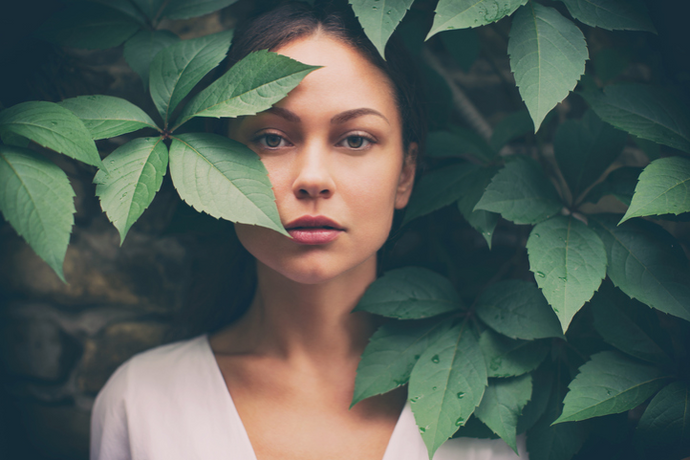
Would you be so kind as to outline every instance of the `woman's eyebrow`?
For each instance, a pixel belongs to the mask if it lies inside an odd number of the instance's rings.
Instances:
[[[368,115],[374,115],[380,117],[384,120],[389,124],[390,124],[389,120],[381,113],[373,109],[369,108],[357,108],[359,109],[354,109],[343,112],[335,116],[331,120],[331,124],[337,124],[344,123],[350,120],[361,116]]]
[[[300,122],[300,118],[296,114],[289,110],[279,107],[273,106],[265,111],[270,112],[285,119],[290,122]]]

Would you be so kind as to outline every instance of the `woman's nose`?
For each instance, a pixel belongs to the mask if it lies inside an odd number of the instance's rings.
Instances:
[[[298,155],[296,175],[293,185],[293,191],[296,197],[301,199],[310,198],[328,198],[332,196],[335,191],[335,183],[329,163],[329,153],[327,148],[320,148],[317,146],[311,146],[303,149]]]

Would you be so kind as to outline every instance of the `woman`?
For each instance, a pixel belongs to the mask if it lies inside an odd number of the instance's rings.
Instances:
[[[130,360],[113,375],[96,402],[92,424],[92,459],[144,458],[149,459],[333,459],[418,460],[429,458],[406,399],[405,388],[365,400],[350,409],[357,363],[378,321],[367,313],[350,313],[377,273],[377,253],[389,236],[395,210],[406,206],[413,186],[417,153],[421,140],[418,112],[408,85],[381,59],[356,26],[354,17],[316,13],[304,4],[292,4],[266,14],[237,32],[231,58],[237,60],[254,50],[266,48],[305,63],[324,66],[308,75],[285,99],[263,113],[232,121],[230,135],[258,153],[269,173],[281,219],[292,239],[263,228],[237,224],[236,233],[244,248],[256,258],[256,289],[246,314],[216,333],[154,349]],[[440,448],[434,458],[508,459],[516,456],[502,441],[456,439]]]

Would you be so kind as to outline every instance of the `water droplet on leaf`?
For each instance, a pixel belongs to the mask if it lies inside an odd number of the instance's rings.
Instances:
[[[434,355],[431,360],[434,363],[439,363],[440,360],[438,355]]]
[[[538,277],[543,278],[545,277],[545,274],[543,272],[539,271],[538,271],[535,273]]]
[[[456,420],[455,425],[457,426],[461,426],[465,421],[466,420],[462,417],[460,417]]]
[[[462,399],[464,397],[465,393],[463,392],[458,392],[457,394],[457,398],[460,399]]]

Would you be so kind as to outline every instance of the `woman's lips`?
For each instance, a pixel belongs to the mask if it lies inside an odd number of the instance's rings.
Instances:
[[[338,223],[324,216],[303,216],[287,224],[286,229],[296,243],[307,245],[317,245],[329,243],[337,238],[341,233],[345,231]]]

